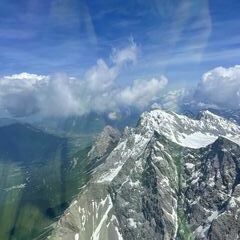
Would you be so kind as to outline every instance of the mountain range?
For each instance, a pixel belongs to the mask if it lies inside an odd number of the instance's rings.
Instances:
[[[87,155],[88,162],[95,165],[90,172],[90,178],[60,218],[53,226],[53,230],[47,239],[103,240],[162,239],[226,239],[233,240],[240,239],[240,223],[239,219],[240,195],[240,126],[234,122],[227,120],[208,111],[204,111],[198,119],[192,119],[186,116],[160,110],[154,110],[142,114],[135,129],[126,127],[120,139],[118,132],[111,128],[104,129]]]

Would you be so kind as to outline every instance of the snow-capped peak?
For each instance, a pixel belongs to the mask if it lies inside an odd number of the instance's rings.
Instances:
[[[184,115],[180,115],[173,112],[169,112],[157,109],[159,110],[153,110],[149,112],[144,112],[141,116],[138,125],[135,129],[126,129],[126,130],[116,148],[109,155],[104,165],[100,166],[101,170],[95,176],[98,183],[111,182],[117,175],[126,161],[131,158],[136,158],[142,154],[147,145],[154,135],[154,132],[158,132],[159,134],[164,136],[171,141],[184,147],[195,148],[199,148],[204,147],[214,142],[221,136],[229,139],[240,145],[240,127],[232,122],[211,113],[206,113],[207,115],[211,114],[212,120],[211,122],[207,116],[203,117],[199,120],[192,119]]]
[[[169,112],[162,110],[157,109],[150,112],[146,112],[142,114],[138,127],[143,129],[151,134],[154,130],[162,134],[170,140],[176,143],[185,147],[198,148],[206,146],[210,144],[216,140],[220,136],[225,137],[239,144],[240,144],[240,127],[234,123],[214,114],[209,111],[203,111],[202,116],[199,120],[192,119],[184,115],[180,115],[173,112]]]

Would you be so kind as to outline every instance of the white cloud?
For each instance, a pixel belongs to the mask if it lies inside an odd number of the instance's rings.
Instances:
[[[211,104],[216,105],[223,107],[240,108],[240,65],[236,65],[236,66],[228,68],[218,67],[204,74],[201,81],[198,85],[197,89],[195,93],[195,99],[200,102],[207,104]]]
[[[102,111],[113,110],[117,108],[118,102],[116,97],[119,91],[119,89],[115,87],[115,82],[117,78],[121,73],[123,67],[130,63],[136,62],[138,51],[136,44],[132,41],[130,45],[122,49],[114,49],[113,53],[111,56],[111,65],[107,65],[105,61],[101,59],[98,60],[96,65],[91,68],[86,72],[81,90],[84,89],[84,92],[81,94],[85,97],[79,101],[82,103],[85,103],[85,108],[89,111]]]
[[[31,82],[36,83],[38,81],[44,80],[49,78],[47,77],[49,76],[43,75],[32,74],[24,72],[23,73],[10,75],[11,76],[6,76],[3,78],[10,80],[23,80],[27,81],[31,83]]]
[[[32,74],[26,73],[19,73],[21,74],[16,74],[8,76],[4,76],[4,77],[0,79],[0,84],[1,90],[0,94],[2,95],[9,94],[16,92],[20,92],[35,89],[33,88],[37,88],[38,85],[43,83],[44,82],[48,81],[49,77],[50,76]]]
[[[99,59],[96,64],[86,71],[82,79],[78,79],[61,74],[60,75],[50,76],[40,75],[25,73],[16,74],[0,78],[0,110],[1,115],[19,116],[26,116],[34,114],[39,114],[45,116],[65,116],[73,114],[81,115],[91,111],[101,111],[112,110],[117,107],[117,102],[116,95],[119,90],[115,86],[115,81],[121,72],[122,68],[128,64],[136,61],[137,55],[137,49],[136,45],[133,41],[130,46],[122,49],[115,50],[111,57],[111,61],[109,65],[102,59]]]
[[[112,61],[117,65],[121,65],[127,62],[136,62],[137,58],[138,48],[136,44],[132,39],[131,41],[131,45],[120,51],[116,49],[114,49],[112,56]]]
[[[102,59],[98,60],[96,65],[90,68],[86,73],[84,78],[88,89],[91,91],[98,92],[104,92],[114,86],[114,82],[119,75],[121,71],[124,64],[132,63],[136,61],[138,52],[138,49],[135,43],[132,41],[130,45],[122,49],[115,49],[113,50],[113,54],[111,56],[112,65],[108,66],[106,62]]]
[[[177,112],[181,106],[181,105],[183,102],[183,101],[188,94],[188,92],[184,89],[176,89],[178,90],[174,90],[170,91],[163,95],[162,99],[161,100],[161,105],[163,109],[167,109],[172,111],[176,111]]]
[[[185,101],[189,96],[189,92],[186,89],[182,88],[183,89],[179,89],[166,91],[166,93],[161,94],[161,95],[157,102],[154,102],[151,106],[152,109],[163,109],[172,111],[177,112],[181,112],[181,108]]]
[[[48,82],[49,78],[48,76],[31,74],[25,73],[17,74],[7,76],[0,78],[0,108],[1,114],[8,114],[12,115],[21,116],[28,115],[38,111],[37,99],[36,96],[40,87]]]
[[[186,93],[184,90],[166,91],[166,87],[168,83],[168,79],[164,76],[147,79],[138,80],[134,80],[131,85],[128,85],[121,88],[117,86],[116,81],[121,74],[124,67],[128,66],[128,64],[136,62],[138,51],[136,44],[133,41],[130,46],[122,49],[114,50],[109,63],[102,59],[97,60],[96,64],[87,70],[81,79],[61,74],[50,76],[22,73],[0,78],[0,116],[12,116],[23,117],[35,115],[39,117],[81,115],[93,111],[109,113],[108,117],[116,120],[118,111],[123,107],[135,107],[141,109],[146,108],[155,103],[153,106],[173,110],[177,110]]]
[[[77,79],[71,78],[67,76],[62,74],[58,74],[50,78],[47,84],[41,86],[38,90],[36,95],[39,111],[41,115],[48,116],[65,116],[73,114],[84,114],[84,108],[82,104],[79,104],[79,99],[75,96],[75,91],[79,90],[81,85],[79,85]],[[81,95],[79,91],[80,97]]]
[[[116,112],[111,112],[108,114],[108,118],[111,120],[115,120],[119,117],[118,116]]]
[[[88,86],[88,88],[92,91],[101,91],[101,92],[111,87],[114,81],[118,75],[119,71],[117,66],[112,67],[112,68],[107,65],[102,59],[99,59],[96,65],[89,69],[85,75],[86,82]]]
[[[159,78],[153,78],[149,80],[136,80],[134,81],[132,86],[128,86],[120,92],[118,97],[120,102],[124,104],[125,105],[133,106],[137,106],[141,108],[148,106],[151,103],[160,95],[163,88],[167,85],[168,81],[166,77],[162,76],[158,79]]]

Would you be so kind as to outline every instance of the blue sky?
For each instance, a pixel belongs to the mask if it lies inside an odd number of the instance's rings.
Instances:
[[[203,73],[218,66],[228,67],[239,63],[240,55],[240,32],[239,28],[240,18],[240,0],[234,0],[144,0],[126,1],[114,0],[107,0],[103,1],[95,0],[88,1],[72,0],[1,0],[0,5],[0,75],[28,72],[39,74],[51,74],[62,72],[75,76],[81,75],[100,58],[108,60],[112,49],[124,47],[133,39],[140,49],[137,63],[133,66],[124,70],[119,79],[119,84],[124,84],[135,79],[156,76],[163,74],[168,77],[170,85],[179,86],[191,86],[200,80]]]

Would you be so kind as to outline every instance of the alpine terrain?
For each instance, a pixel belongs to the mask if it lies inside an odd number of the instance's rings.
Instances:
[[[202,112],[201,117],[197,120],[171,112],[160,110],[153,110],[142,114],[136,128],[126,128],[120,138],[117,132],[110,127],[106,128],[88,153],[86,161],[93,167],[89,170],[90,178],[82,188],[71,204],[53,227],[53,231],[49,234],[48,239],[55,240],[142,240],[198,239],[225,240],[236,240],[240,238],[240,126],[208,111]]]
[[[78,193],[80,188],[88,181],[89,177],[88,173],[95,165],[88,164],[88,159],[87,155],[90,149],[86,144],[86,140],[81,136],[67,137],[51,134],[27,124],[4,120],[2,126],[0,126],[0,210],[1,213],[0,218],[0,240],[28,240],[38,237],[41,239],[45,237],[51,229],[51,224],[55,222],[57,217],[62,214],[71,202],[74,195]]]

